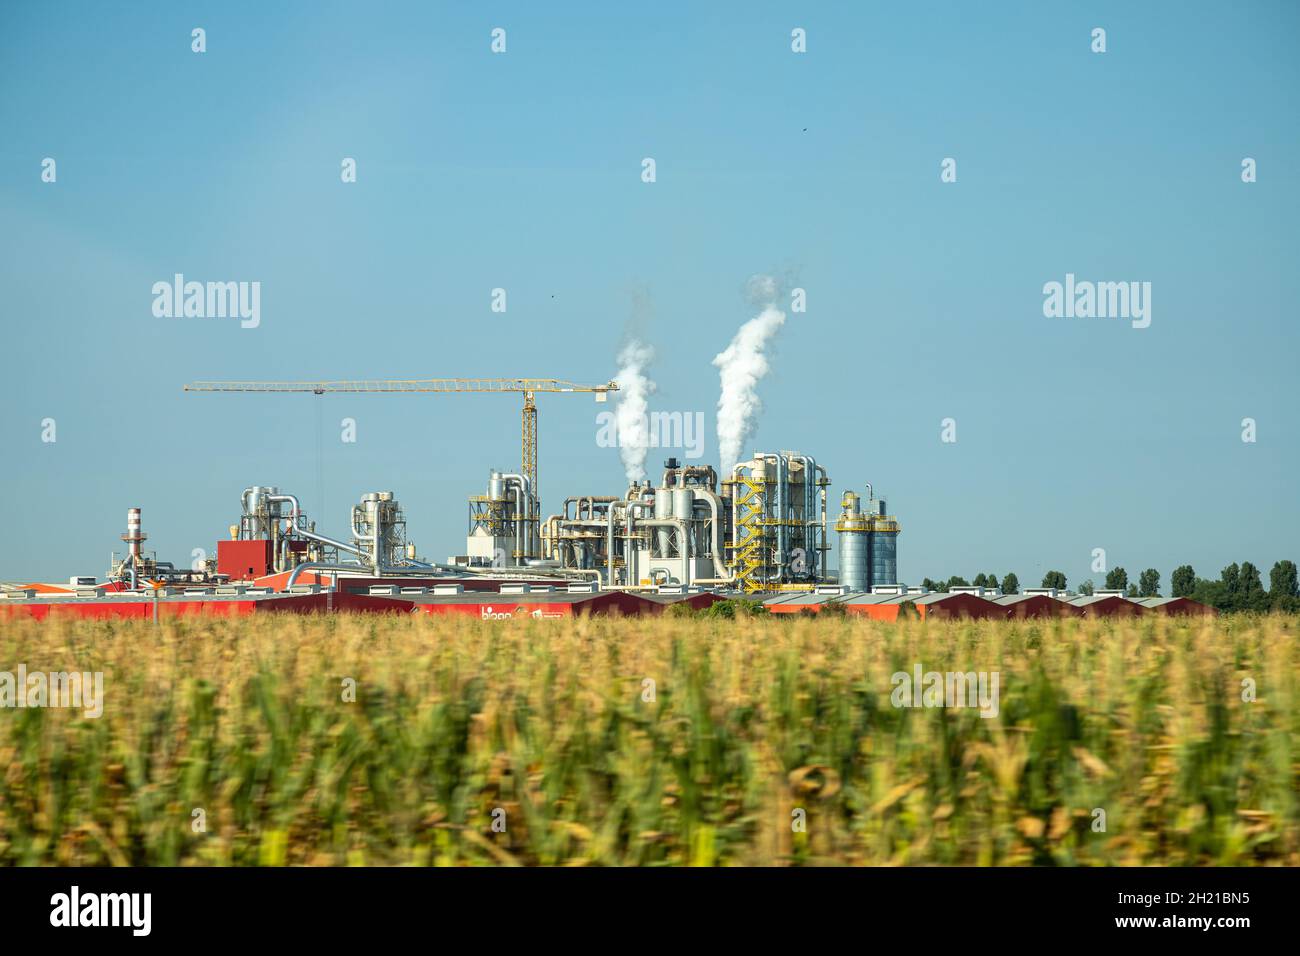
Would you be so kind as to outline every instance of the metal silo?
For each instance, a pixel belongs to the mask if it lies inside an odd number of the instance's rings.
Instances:
[[[672,516],[689,521],[693,515],[694,507],[694,490],[689,488],[674,488],[672,492]]]
[[[685,560],[691,551],[689,543],[693,530],[692,522],[694,511],[695,491],[689,488],[674,488],[672,492],[672,499],[673,517],[680,519],[685,522],[685,529],[682,540],[678,541],[678,548],[679,556]]]
[[[873,518],[871,522],[872,529],[869,533],[870,543],[870,582],[872,586],[897,584],[897,547],[898,523],[889,517]]]
[[[843,511],[836,525],[840,543],[839,583],[851,591],[868,591],[871,583],[870,576],[871,567],[870,562],[871,534],[868,529],[868,519],[860,511],[859,496],[851,491],[844,494],[842,500]]]
[[[666,520],[674,517],[674,506],[673,489],[665,487],[661,487],[654,490],[654,519],[659,520]],[[655,529],[658,546],[658,557],[665,558],[670,556],[671,529],[667,527],[660,527]]]

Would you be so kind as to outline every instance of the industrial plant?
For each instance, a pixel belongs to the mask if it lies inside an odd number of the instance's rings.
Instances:
[[[514,393],[522,396],[520,468],[512,472],[490,468],[481,493],[467,495],[466,538],[441,560],[423,553],[407,535],[407,517],[393,490],[365,491],[336,525],[304,508],[299,496],[276,485],[251,484],[239,494],[227,537],[185,569],[146,552],[141,508],[129,508],[124,553],[113,552],[104,578],[75,575],[65,585],[34,582],[0,585],[0,613],[142,616],[353,610],[475,614],[485,620],[597,613],[654,614],[678,603],[700,609],[733,596],[761,602],[771,614],[839,612],[895,621],[900,615],[981,617],[1201,613],[1206,609],[1184,599],[1139,603],[1120,595],[1027,592],[1023,595],[964,588],[936,594],[898,581],[899,521],[869,483],[842,491],[833,527],[828,514],[833,479],[815,455],[787,449],[743,453],[761,407],[755,387],[770,368],[764,350],[786,317],[773,303],[774,279],[754,277],[765,303],[712,362],[720,371],[717,432],[720,467],[666,458],[657,485],[646,472],[650,440],[644,417],[655,386],[648,374],[654,348],[633,339],[619,353],[620,372],[602,385],[546,378],[445,378],[412,380],[195,382],[183,389],[191,393],[406,393],[427,396],[458,393]],[[549,515],[544,511],[538,473],[538,395],[591,395],[601,404],[615,394],[619,453],[625,472],[625,487],[572,489]]]
[[[238,495],[238,509],[214,553],[183,569],[146,551],[141,508],[129,508],[124,554],[114,553],[103,580],[78,575],[63,584],[21,584],[4,586],[5,607],[51,607],[68,600],[94,614],[104,607],[188,608],[189,613],[228,613],[234,599],[251,609],[314,609],[322,593],[326,610],[357,605],[341,596],[422,599],[426,604],[477,604],[482,593],[578,595],[559,604],[591,602],[593,595],[631,595],[608,605],[610,609],[654,611],[678,599],[707,603],[711,596],[809,594],[828,586],[864,593],[897,585],[897,520],[867,484],[865,497],[850,489],[843,494],[833,530],[827,513],[832,478],[814,455],[792,450],[756,451],[744,458],[740,453],[760,406],[754,387],[767,369],[763,346],[785,318],[770,304],[739,330],[731,346],[713,361],[721,369],[718,434],[724,469],[667,458],[657,485],[645,474],[646,440],[619,443],[628,482],[623,489],[574,489],[551,514],[545,514],[539,489],[536,398],[540,394],[592,394],[598,403],[618,394],[620,427],[644,410],[652,385],[645,372],[653,350],[638,343],[624,349],[619,377],[593,386],[546,378],[192,383],[184,391],[198,393],[508,393],[522,394],[521,461],[518,471],[489,470],[483,493],[469,495],[466,540],[442,561],[422,554],[407,534],[407,518],[393,490],[364,491],[337,526],[305,509],[299,496],[273,484],[251,484]],[[832,568],[833,532],[838,541],[838,572]],[[500,608],[491,606],[484,617],[500,617]]]
[[[349,510],[343,536],[320,531],[295,495],[274,486],[252,485],[239,494],[239,512],[210,559],[184,570],[144,550],[141,508],[128,509],[125,555],[114,554],[103,585],[87,579],[81,585],[134,591],[161,586],[242,585],[290,590],[304,580],[466,579],[588,585],[595,590],[658,591],[664,589],[747,593],[809,591],[838,578],[830,568],[827,503],[830,478],[814,457],[793,451],[757,452],[721,481],[713,465],[683,465],[675,458],[667,458],[659,485],[636,484],[617,495],[589,493],[566,496],[562,510],[541,519],[539,501],[526,474],[490,471],[484,494],[468,497],[468,530],[463,551],[439,563],[422,557],[407,536],[405,515],[392,490],[367,492]],[[840,582],[856,591],[897,583],[897,522],[868,490],[868,511],[862,511],[858,494],[847,491],[835,530],[840,542]]]
[[[104,578],[75,575],[65,584],[33,583],[3,586],[0,615],[130,617],[350,611],[472,615],[486,621],[603,613],[629,616],[657,614],[678,603],[699,610],[732,596],[759,600],[772,615],[838,612],[892,622],[908,616],[986,618],[1214,614],[1213,610],[1184,598],[1130,598],[1120,591],[1080,595],[1045,587],[1009,595],[982,587],[954,587],[943,594],[897,581],[899,522],[870,486],[843,492],[831,542],[827,510],[831,476],[813,455],[786,450],[755,452],[722,477],[712,465],[685,465],[673,456],[666,460],[657,486],[645,478],[617,494],[582,493],[565,496],[561,509],[543,518],[535,473],[490,470],[484,493],[469,495],[465,547],[441,562],[422,556],[407,534],[407,517],[392,490],[365,492],[349,509],[338,535],[327,534],[304,508],[298,496],[273,485],[250,485],[239,494],[227,535],[216,543],[215,554],[182,569],[148,551],[141,507],[128,508],[123,552],[113,552]],[[837,549],[837,571],[829,562]]]
[[[392,490],[365,492],[349,510],[338,535],[327,534],[304,508],[298,496],[271,485],[252,485],[241,491],[227,536],[216,543],[215,555],[183,569],[148,552],[141,508],[128,508],[123,552],[113,552],[104,579],[73,575],[66,584],[27,583],[0,589],[0,616],[146,617],[350,611],[472,615],[484,621],[554,618],[601,613],[628,616],[658,614],[679,603],[700,610],[733,596],[758,601],[773,615],[841,613],[885,621],[914,617],[993,619],[1215,614],[1214,609],[1184,598],[1135,598],[1114,590],[1081,595],[1048,586],[1005,595],[995,588],[955,586],[941,593],[897,581],[899,522],[871,486],[843,492],[831,542],[827,510],[831,476],[813,455],[785,450],[754,453],[723,476],[711,465],[685,465],[673,456],[666,460],[657,486],[645,478],[617,494],[582,493],[565,496],[561,509],[543,518],[535,473],[490,470],[483,494],[469,495],[465,547],[441,562],[422,556],[407,534],[407,517]],[[831,567],[830,552],[838,550],[837,569]]]
[[[562,593],[594,595],[617,591],[649,598],[657,609],[669,598],[810,592],[831,583],[859,592],[897,583],[897,519],[887,514],[884,500],[847,491],[833,531],[839,540],[839,573],[831,569],[828,509],[829,474],[814,456],[793,451],[756,452],[721,478],[712,465],[687,465],[668,457],[657,486],[648,479],[617,494],[582,493],[565,496],[562,508],[544,518],[534,480],[524,473],[490,470],[484,493],[468,496],[468,527],[463,549],[440,562],[421,555],[407,535],[407,517],[392,490],[362,493],[341,524],[343,533],[329,534],[306,510],[297,495],[273,485],[251,485],[240,492],[227,536],[216,542],[215,555],[183,569],[146,551],[141,508],[129,508],[122,555],[114,552],[104,578],[73,576],[66,585],[28,584],[5,589],[6,607],[27,603],[48,607],[62,597],[86,608],[164,600],[179,603],[239,598],[245,602],[308,594],[342,594],[376,596],[463,595],[461,603],[478,603],[480,594]]]

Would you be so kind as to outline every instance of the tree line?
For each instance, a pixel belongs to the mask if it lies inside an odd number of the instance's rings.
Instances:
[[[1223,611],[1300,611],[1300,590],[1296,564],[1289,560],[1275,562],[1270,572],[1268,589],[1264,590],[1260,570],[1250,562],[1233,563],[1223,568],[1217,580],[1198,577],[1191,565],[1178,566],[1171,575],[1171,596],[1187,598]],[[1130,582],[1127,571],[1121,566],[1106,572],[1104,589],[1121,591],[1133,598],[1160,596],[1161,573],[1152,567],[1140,572],[1137,582]],[[925,578],[921,585],[932,591],[947,592],[956,587],[980,586],[1000,589],[1005,594],[1020,593],[1018,576],[1012,572],[1000,578],[995,574],[978,574],[970,581],[955,575],[944,581]],[[1067,577],[1062,571],[1052,570],[1043,576],[1041,587],[1067,589]],[[1097,587],[1090,578],[1077,586],[1078,593],[1092,595]]]

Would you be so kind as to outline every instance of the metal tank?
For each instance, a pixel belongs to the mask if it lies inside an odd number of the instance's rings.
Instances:
[[[684,536],[678,543],[678,555],[684,558],[690,553],[698,553],[697,549],[691,549],[688,543],[694,531],[693,519],[694,515],[695,493],[693,489],[677,487],[672,491],[673,507],[673,516],[683,521],[685,529]]]
[[[684,519],[689,522],[693,516],[695,493],[691,488],[675,488],[672,492],[672,516]]]
[[[674,493],[672,488],[656,488],[654,494],[654,516],[656,520],[671,519],[674,515]],[[657,543],[657,553],[659,557],[669,557],[671,544],[671,529],[666,527],[655,528]]]
[[[402,564],[406,558],[405,521],[399,505],[391,491],[365,493],[352,512],[352,527],[355,546],[367,554],[376,573]]]
[[[898,584],[897,565],[897,537],[900,529],[896,518],[888,514],[887,503],[883,498],[879,499],[872,497],[869,501],[869,508],[871,528],[870,537],[870,548],[871,586]]]
[[[836,525],[840,543],[839,583],[851,591],[868,591],[871,584],[870,552],[871,534],[868,530],[868,519],[861,513],[859,495],[848,490],[842,497],[843,511]]]
[[[279,488],[275,486],[252,486],[245,489],[242,495],[242,505],[243,513],[238,534],[242,540],[265,540],[271,537],[271,523],[282,517],[281,502],[267,500],[279,494]]]
[[[870,552],[871,586],[897,584],[897,523],[886,519],[880,519],[872,523],[877,530],[870,531]]]
[[[836,525],[840,540],[840,583],[851,590],[866,591],[876,586],[897,584],[897,538],[900,528],[897,518],[887,514],[886,502],[873,496],[869,484],[865,511],[862,506],[862,499],[854,492],[846,492],[842,499],[843,511]]]
[[[504,473],[491,469],[485,495],[469,496],[469,530],[466,540],[465,560],[476,566],[520,566],[537,557],[540,549],[538,503],[527,477],[519,474]]]

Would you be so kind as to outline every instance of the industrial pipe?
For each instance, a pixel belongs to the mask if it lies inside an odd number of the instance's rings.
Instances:
[[[606,579],[609,587],[613,587],[615,583],[614,574],[614,522],[617,508],[621,507],[626,511],[628,501],[614,503],[607,513],[608,530],[607,535],[607,575]]]
[[[712,557],[715,569],[726,569],[724,560],[725,554],[722,533],[721,511],[720,506],[721,498],[713,492],[708,492],[703,494],[710,508],[712,529]],[[719,580],[734,581],[736,572],[732,571]]]
[[[829,543],[827,521],[827,486],[829,479],[824,467],[818,465],[818,470],[826,484],[819,485],[821,522],[821,538],[820,543],[824,549]],[[827,574],[827,569],[824,564],[825,551],[819,551],[819,574],[823,575]]]
[[[567,519],[569,502],[574,499],[566,499],[564,515],[556,514],[547,517],[541,526],[542,555],[554,557],[558,552],[559,545],[555,542],[558,535],[558,524]]]
[[[601,578],[601,573],[599,569],[567,569],[561,568],[560,571],[567,574],[577,574],[584,578],[590,576],[593,583],[598,591],[603,589]]]
[[[513,480],[517,485],[519,493],[516,497],[516,549],[519,553],[519,560],[523,560],[531,551],[532,539],[531,524],[527,519],[533,517],[533,497],[531,483],[526,475],[512,473],[503,473],[500,477],[508,483]],[[528,549],[524,547],[524,534],[528,535]]]
[[[607,586],[613,587],[615,583],[614,578],[614,557],[615,553],[614,536],[614,526],[616,511],[621,508],[625,514],[625,520],[626,534],[630,535],[632,528],[632,518],[629,513],[629,509],[640,508],[644,511],[648,505],[645,501],[623,500],[611,501],[607,514]],[[630,560],[625,556],[625,566],[630,569]]]
[[[514,563],[521,566],[526,557],[526,551],[524,547],[524,537],[527,525],[526,518],[526,506],[525,497],[522,485],[513,482],[506,477],[506,485],[508,492],[514,499],[515,552]]]
[[[286,592],[292,589],[303,571],[310,570],[357,571],[365,567],[359,563],[346,565],[323,562],[305,562],[295,567],[290,573],[284,588]]]
[[[815,480],[815,474],[820,468],[812,457],[807,455],[794,455],[791,459],[802,461],[804,468],[804,545],[810,559],[811,572],[815,578],[819,573],[818,564],[820,553],[817,549],[816,532],[816,493],[818,489]]]
[[[294,568],[286,582],[285,589],[287,590],[295,584],[299,575],[306,570],[326,570],[356,572],[365,572],[369,566],[363,563],[345,564],[334,564],[323,562],[305,562]],[[453,572],[462,574],[471,569],[437,564],[429,564],[423,567],[409,568],[385,567],[373,574],[373,577],[412,576],[435,577],[426,573],[431,570]]]
[[[292,530],[294,534],[311,539],[335,548],[363,557],[367,556],[365,551],[354,546],[305,529],[299,526],[299,522],[302,517],[299,501],[296,496],[289,494],[267,495],[267,502],[278,501],[288,502],[291,507],[290,521]]]
[[[354,505],[351,511],[350,520],[350,525],[353,536],[359,541],[368,542],[368,554],[361,552],[364,556],[368,558],[376,575],[382,573],[382,557],[380,553],[379,537],[378,502],[363,502],[363,505]],[[358,514],[364,505],[372,530],[372,534],[365,534],[360,531],[357,524]]]
[[[777,453],[773,456],[776,460],[777,474],[775,511],[778,522],[777,531],[777,548],[775,558],[777,581],[785,581],[785,559],[788,549],[787,502],[789,474],[789,460],[783,453]]]

